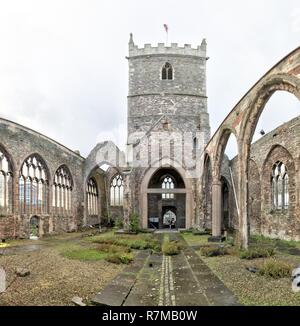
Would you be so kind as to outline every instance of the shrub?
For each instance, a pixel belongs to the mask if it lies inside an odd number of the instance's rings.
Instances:
[[[249,259],[263,258],[267,258],[272,256],[276,253],[275,252],[274,248],[269,248],[257,247],[255,248],[251,248],[247,250],[242,250],[240,253],[240,258],[242,259],[246,259],[251,260]]]
[[[168,255],[176,255],[180,253],[180,246],[177,241],[165,241],[162,246],[162,250],[163,254]]]
[[[108,253],[117,253],[121,252],[130,253],[131,251],[131,249],[123,246],[121,246],[110,244],[104,243],[99,245],[98,244],[97,249],[100,251]]]
[[[129,230],[132,232],[138,233],[139,229],[139,218],[137,214],[133,213],[130,215],[129,222]]]
[[[129,253],[114,253],[106,256],[105,260],[111,263],[118,264],[128,264],[133,261],[133,255]]]
[[[264,276],[271,277],[276,279],[281,278],[288,277],[291,275],[292,267],[291,265],[287,263],[273,258],[269,258],[264,261],[259,267],[259,274]]]
[[[119,217],[117,219],[116,217],[115,223],[115,227],[118,229],[123,229],[124,225],[123,220],[123,218]]]
[[[202,256],[209,257],[223,256],[229,254],[229,252],[227,248],[222,246],[204,246],[200,248],[200,253]]]

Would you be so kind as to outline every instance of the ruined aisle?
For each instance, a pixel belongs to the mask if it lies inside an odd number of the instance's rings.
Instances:
[[[169,256],[148,252],[140,253],[135,267],[129,267],[92,300],[96,304],[116,306],[118,305],[127,306],[211,306],[216,305],[220,306],[239,305],[233,294],[209,268],[196,253],[194,250],[186,245],[179,255],[173,256]],[[171,240],[177,240],[184,241],[179,233],[170,232],[169,236]]]

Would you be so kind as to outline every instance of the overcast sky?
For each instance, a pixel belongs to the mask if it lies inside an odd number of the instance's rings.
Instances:
[[[126,141],[126,125],[128,73],[127,59],[129,32],[133,33],[135,43],[142,47],[144,43],[165,42],[164,22],[169,25],[169,42],[190,43],[195,47],[206,37],[208,45],[208,106],[213,133],[220,123],[243,95],[263,74],[283,57],[300,45],[300,0],[255,0],[247,1],[229,0],[225,1],[209,0],[153,0],[149,1],[137,0],[35,0],[0,0],[0,116],[12,120],[43,133],[86,156],[97,142],[112,138],[122,149]],[[299,103],[290,95],[274,95],[263,115],[258,127],[268,131],[299,113]]]

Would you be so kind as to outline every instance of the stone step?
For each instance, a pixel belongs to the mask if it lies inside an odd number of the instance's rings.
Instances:
[[[112,282],[105,287],[91,300],[93,304],[97,305],[112,306],[122,306],[134,285],[136,281],[138,274],[144,265],[150,253],[149,249],[143,251],[139,252],[135,258],[133,263],[124,269],[125,270],[115,277]]]

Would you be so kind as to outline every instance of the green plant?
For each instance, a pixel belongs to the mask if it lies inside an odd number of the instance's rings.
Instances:
[[[227,255],[230,253],[228,249],[229,248],[227,248],[223,246],[219,246],[212,245],[208,246],[202,246],[200,249],[200,253],[202,256],[209,257],[222,256]]]
[[[100,251],[95,249],[74,249],[76,250],[72,250],[64,252],[63,254],[66,258],[79,260],[86,261],[95,261],[104,259],[106,255],[106,253]]]
[[[88,239],[88,240],[94,242],[92,243],[105,244],[114,245],[127,247],[130,248],[139,250],[148,249],[152,249],[156,251],[160,251],[160,244],[158,240],[159,239],[154,238],[152,234],[125,235],[111,235],[107,234],[107,235],[96,236],[92,238]]]
[[[163,254],[168,255],[176,255],[180,253],[180,246],[178,242],[176,241],[172,241],[166,240],[168,241],[164,241],[162,245],[162,250]]]
[[[130,253],[111,253],[113,254],[108,254],[105,259],[107,261],[111,263],[118,264],[128,264],[133,261],[133,255]]]
[[[123,218],[119,217],[117,219],[116,217],[115,223],[115,227],[118,229],[123,229],[124,225],[123,220]]]
[[[247,259],[249,260],[259,258],[267,258],[272,256],[276,253],[275,252],[274,248],[258,247],[254,247],[256,248],[251,248],[247,250],[242,250],[239,255],[241,259]]]
[[[259,271],[259,274],[265,276],[277,279],[280,278],[288,277],[292,274],[291,273],[293,267],[289,264],[285,262],[271,258],[264,260],[264,262],[258,267]]]
[[[129,218],[129,230],[132,232],[138,233],[139,229],[139,218],[137,214],[136,213],[132,213]]]

